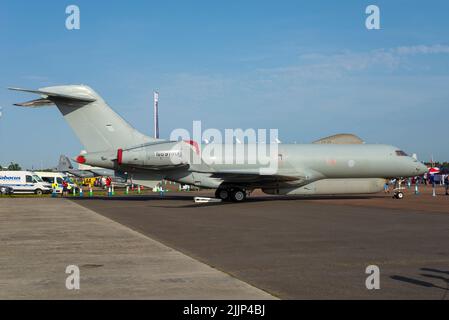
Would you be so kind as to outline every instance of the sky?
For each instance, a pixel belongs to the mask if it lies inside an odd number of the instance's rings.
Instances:
[[[152,135],[152,91],[160,91],[160,138],[168,138],[172,130],[179,128],[192,129],[192,121],[201,119],[203,128],[255,128],[278,129],[282,143],[308,143],[329,135],[343,132],[356,134],[369,143],[380,143],[396,145],[409,153],[417,153],[419,160],[449,161],[449,1],[321,1],[233,1],[46,1],[0,0],[0,165],[18,162],[23,168],[36,169],[56,166],[60,153],[74,158],[83,147],[55,107],[33,109],[14,107],[13,103],[26,101],[37,97],[5,90],[11,86],[35,89],[46,86],[68,84],[87,84],[100,94],[114,110],[140,131]],[[373,4],[380,8],[380,30],[369,30],[365,27],[366,7]],[[80,30],[66,29],[66,7],[73,4],[80,8]]]

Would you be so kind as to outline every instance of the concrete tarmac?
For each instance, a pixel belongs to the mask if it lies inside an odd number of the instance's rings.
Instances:
[[[273,299],[274,297],[265,292],[196,260],[75,203],[64,199],[40,198],[0,198],[0,299]],[[67,290],[66,279],[69,275],[65,273],[67,265],[77,265],[80,270],[80,290]]]
[[[407,197],[403,200],[393,200],[389,195],[361,196],[302,198],[257,196],[244,203],[194,204],[190,194],[175,194],[167,197],[150,196],[83,199],[75,200],[81,205],[135,230],[252,285],[284,299],[448,299],[449,269],[449,214],[445,200],[449,203],[449,198],[440,197],[438,206],[426,211],[424,205],[407,205]],[[370,265],[377,265],[380,269],[380,290],[368,290],[365,285],[366,269]]]

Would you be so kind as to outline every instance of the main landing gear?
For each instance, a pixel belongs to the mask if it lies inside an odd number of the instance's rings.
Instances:
[[[236,202],[241,202],[245,200],[246,200],[246,190],[238,188],[218,188],[215,193],[216,198],[218,198],[224,201],[228,201],[230,200]]]

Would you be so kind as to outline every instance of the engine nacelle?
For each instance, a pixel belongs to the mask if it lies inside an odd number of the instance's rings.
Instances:
[[[179,142],[169,142],[157,143],[133,148],[127,149],[119,149],[117,152],[117,165],[125,165],[136,167],[162,167],[160,168],[174,167],[189,163],[192,156],[195,151],[190,144],[181,141]]]
[[[121,166],[126,167],[131,167],[147,169],[151,169],[152,167],[164,169],[172,167],[176,167],[189,164],[201,163],[201,159],[198,153],[198,146],[194,143],[181,141],[177,142],[170,142],[165,142],[143,145],[127,149],[120,149],[113,151],[83,153],[77,157],[77,162],[83,164],[105,168],[120,169]]]

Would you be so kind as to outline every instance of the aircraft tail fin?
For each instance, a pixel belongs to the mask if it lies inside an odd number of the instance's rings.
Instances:
[[[75,169],[74,168],[70,160],[67,156],[63,155],[61,155],[59,159],[59,162],[57,167],[57,171],[64,172],[71,170]]]
[[[83,85],[68,85],[66,86],[60,86],[48,87],[36,90],[32,90],[17,88],[8,88],[11,90],[33,93],[41,95],[40,99],[30,101],[23,103],[16,104],[17,106],[26,107],[38,107],[55,104],[88,152],[105,151],[114,151],[121,148],[125,148],[152,142],[159,141],[158,140],[145,135],[135,129],[109,107],[106,103],[94,90],[87,86]]]

